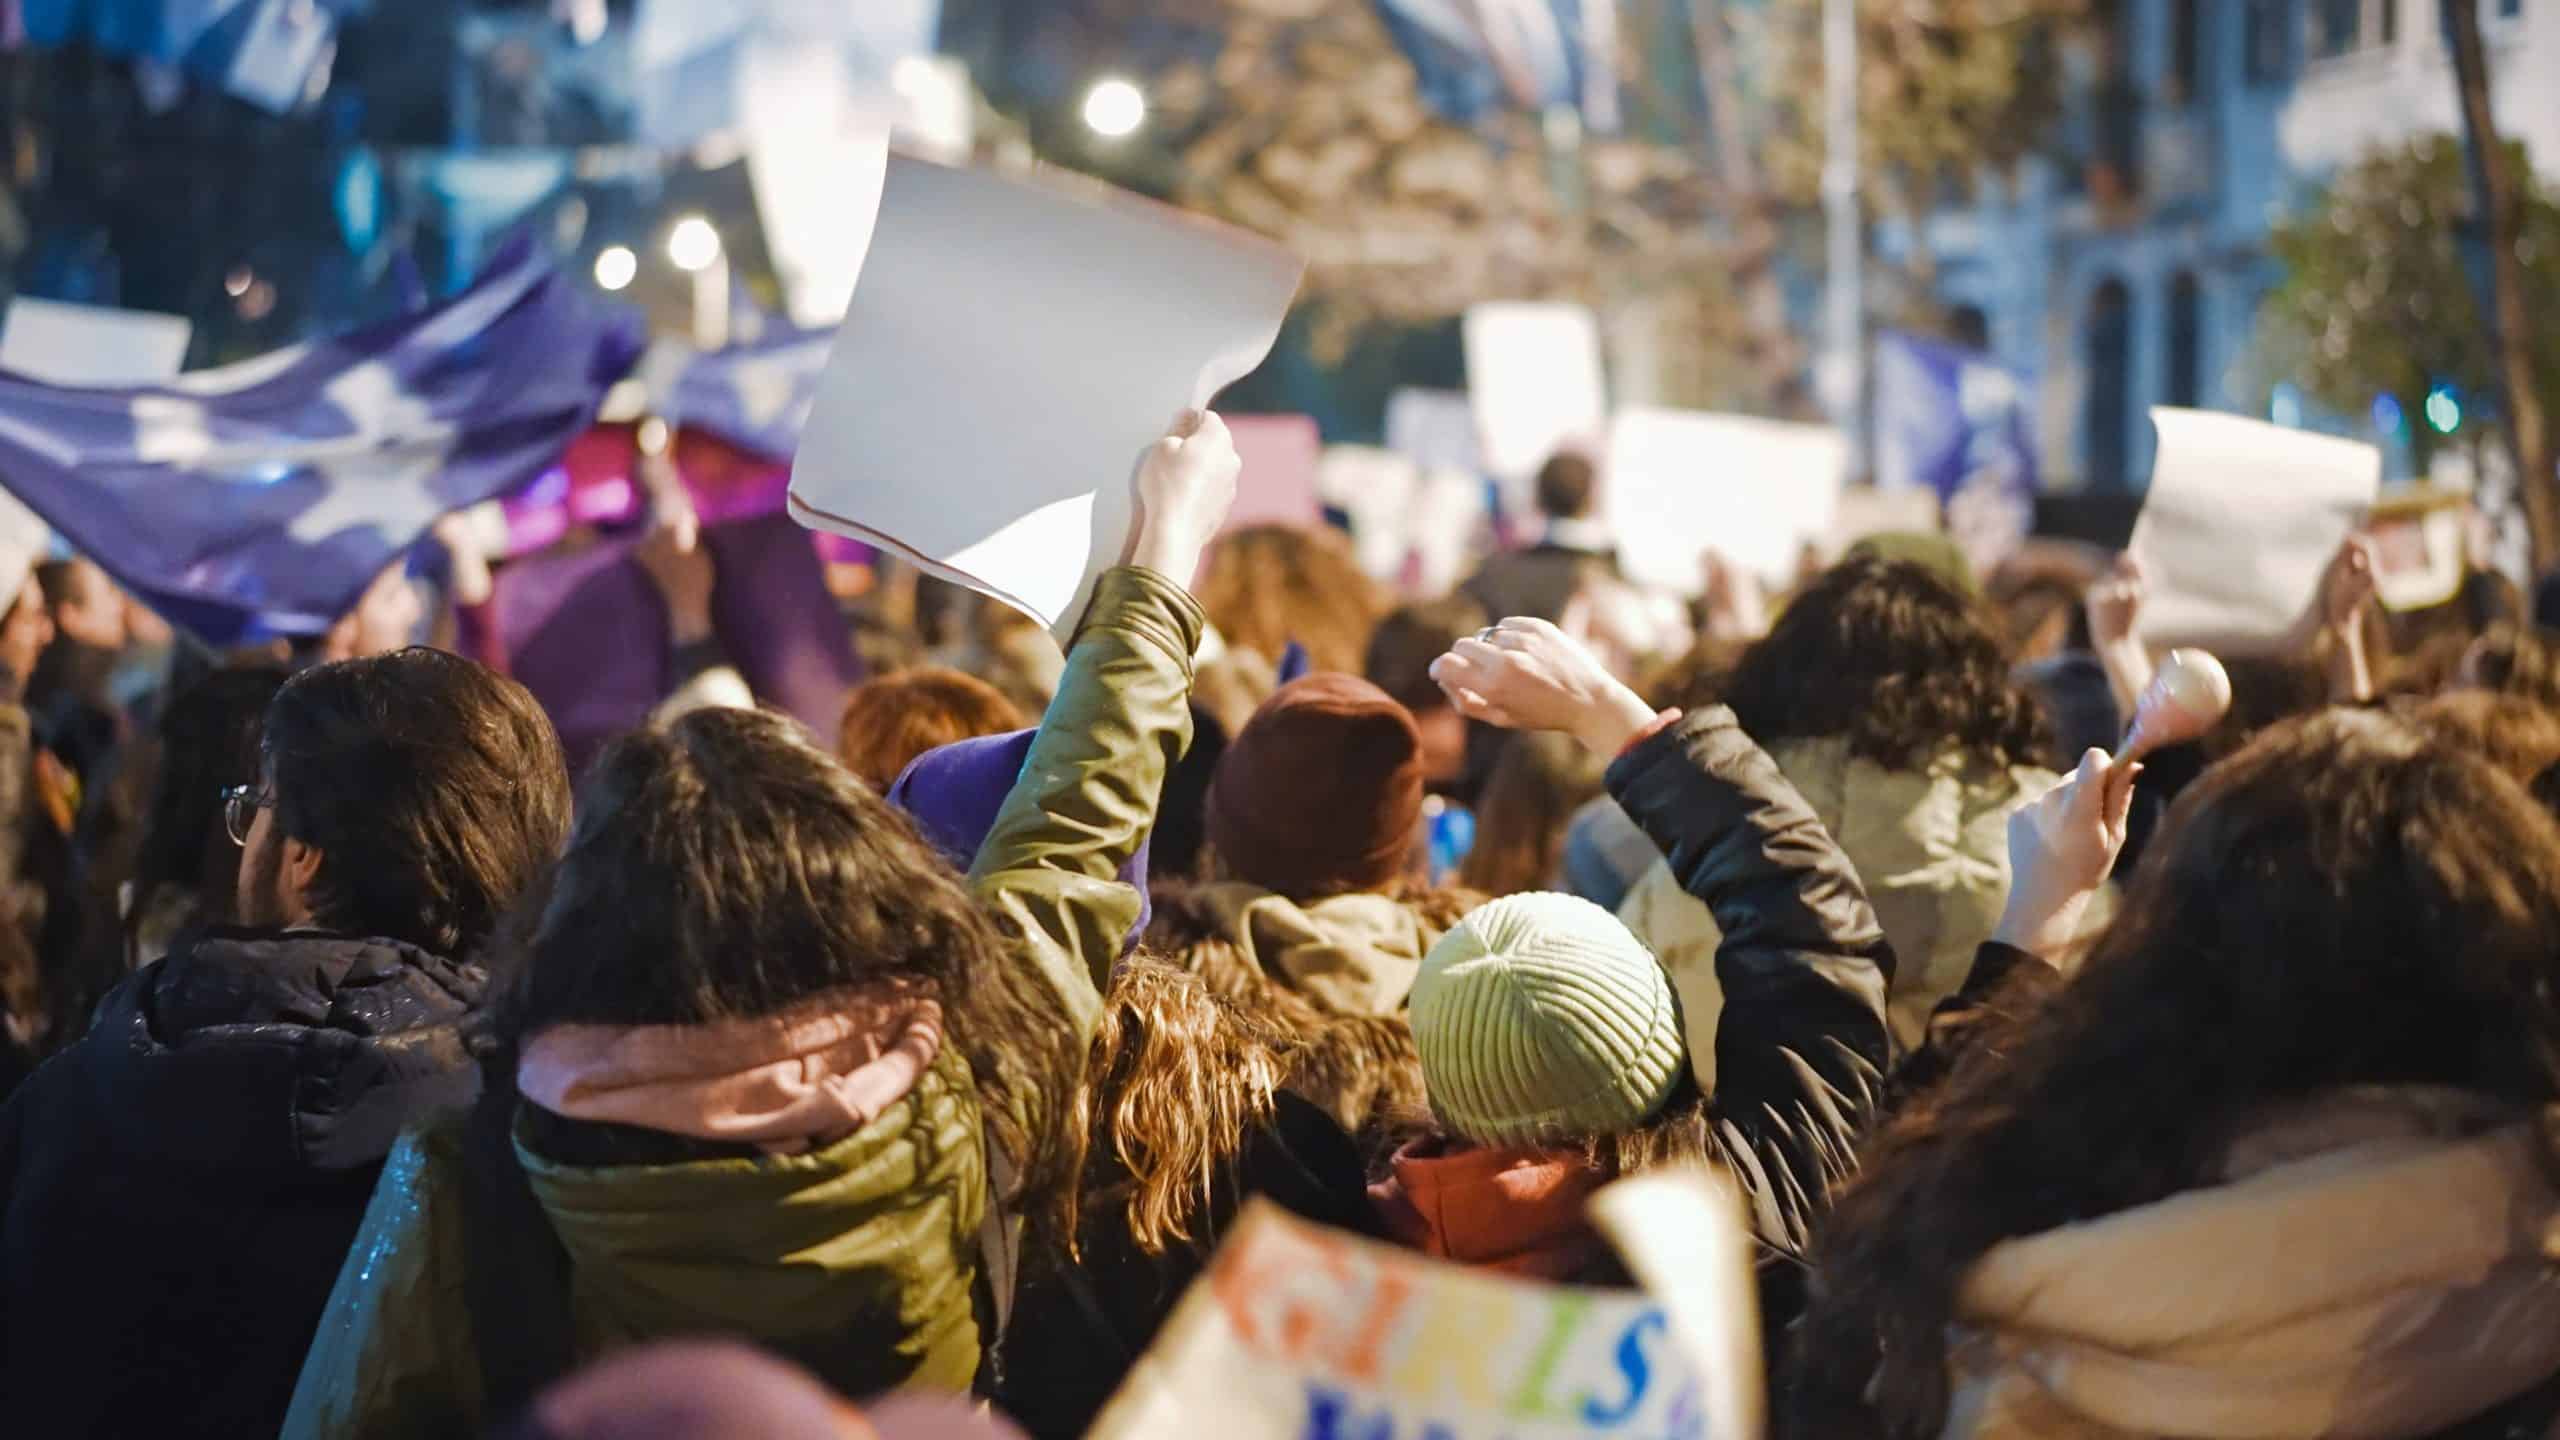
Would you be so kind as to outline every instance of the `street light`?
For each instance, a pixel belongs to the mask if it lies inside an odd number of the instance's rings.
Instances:
[[[1086,94],[1082,109],[1083,122],[1096,134],[1106,139],[1118,139],[1133,134],[1144,122],[1148,108],[1143,93],[1127,79],[1112,77],[1097,81]]]
[[[680,218],[669,232],[666,249],[670,262],[691,275],[694,345],[705,351],[722,349],[728,344],[730,325],[730,267],[719,234],[708,219],[696,214]]]
[[[689,272],[700,272],[721,258],[722,246],[719,234],[707,219],[699,215],[688,215],[678,220],[669,233],[666,249],[669,260],[679,268]]]
[[[597,254],[594,264],[594,277],[599,287],[609,292],[624,290],[636,277],[638,262],[635,252],[626,246],[613,245],[605,248]]]

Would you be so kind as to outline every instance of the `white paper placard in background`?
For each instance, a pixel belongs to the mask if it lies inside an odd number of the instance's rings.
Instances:
[[[1513,502],[1526,502],[1534,474],[1557,449],[1571,447],[1596,448],[1608,421],[1600,332],[1592,312],[1585,306],[1563,303],[1495,302],[1470,306],[1461,325],[1470,394],[1485,468],[1503,483]]]
[[[1849,458],[1847,442],[1835,428],[1733,415],[1630,406],[1619,413],[1610,430],[1603,503],[1628,579],[1694,596],[1703,586],[1702,556],[1711,549],[1772,585],[1792,584],[1804,545],[1827,539],[1835,522]]]
[[[0,325],[0,368],[51,384],[75,386],[112,386],[154,384],[179,374],[191,336],[191,321],[181,316],[19,297],[11,301]]]
[[[2145,565],[2149,588],[2143,628],[2154,643],[2259,641],[2284,634],[2304,611],[2331,556],[2377,500],[2383,459],[2376,447],[2230,415],[2164,407],[2151,411],[2158,436],[2154,473],[2129,548]]]
[[[1263,238],[1098,187],[1071,191],[893,155],[869,248],[794,463],[789,506],[801,523],[892,549],[940,576],[1015,606],[1068,640],[1098,572],[1116,561],[1130,530],[1132,464],[1182,408],[1201,406],[1260,362],[1275,340],[1303,268],[1297,258]]]

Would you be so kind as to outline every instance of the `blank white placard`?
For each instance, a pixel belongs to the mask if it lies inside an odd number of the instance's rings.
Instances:
[[[2145,566],[2149,590],[2142,625],[2154,642],[2267,640],[2284,634],[2304,611],[2330,557],[2375,503],[2380,490],[2383,457],[2376,447],[2232,415],[2163,407],[2151,411],[2158,437],[2154,472],[2130,546]]]
[[[179,374],[191,337],[191,321],[181,316],[20,297],[11,301],[0,325],[0,368],[58,386],[114,386],[156,384]]]
[[[1462,333],[1468,381],[1484,465],[1517,501],[1527,499],[1527,483],[1554,452],[1565,447],[1595,448],[1608,421],[1600,332],[1592,312],[1583,305],[1545,302],[1493,302],[1471,306],[1463,316]]]
[[[1602,488],[1604,512],[1617,541],[1621,566],[1630,580],[1694,596],[1703,588],[1703,555],[1710,550],[1774,586],[1791,584],[1804,544],[1828,538],[1836,519],[1849,456],[1846,441],[1836,429],[1736,415],[1629,406],[1612,423]]]
[[[884,547],[1038,619],[1066,642],[1100,571],[1117,561],[1130,531],[1132,464],[1183,408],[1201,406],[1260,362],[1274,342],[1304,267],[1291,253],[1257,236],[1098,187],[1070,190],[899,156],[891,157],[869,246],[793,467],[789,508],[802,523]]]

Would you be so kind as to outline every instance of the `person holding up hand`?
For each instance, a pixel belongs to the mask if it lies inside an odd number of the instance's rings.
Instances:
[[[1888,1046],[1883,1002],[1894,959],[1856,875],[1802,799],[1724,707],[1659,716],[1588,651],[1545,620],[1513,618],[1456,644],[1432,671],[1461,713],[1490,725],[1566,734],[1609,763],[1606,785],[1721,925],[1718,970],[1728,997],[1714,1090],[1701,1086],[1686,1050],[1676,997],[1657,961],[1606,911],[1566,895],[1527,893],[1473,911],[1431,950],[1415,988],[1410,1015],[1435,1127],[1397,1152],[1390,1177],[1374,1191],[1389,1230],[1410,1245],[1460,1261],[1553,1279],[1609,1279],[1610,1261],[1581,1218],[1581,1199],[1610,1178],[1670,1160],[1714,1159],[1741,1182],[1764,1257],[1764,1307],[1783,1313],[1795,1288],[1783,1272],[1805,1244],[1830,1189],[1852,1169],[1859,1132],[1880,1091]]]
[[[405,1136],[391,1155],[301,1375],[283,1431],[288,1437],[475,1434],[576,1365],[647,1340],[687,1334],[739,1337],[785,1352],[845,1395],[909,1387],[965,1394],[1009,1317],[1023,1224],[1064,1181],[1066,1119],[1140,893],[1119,877],[1149,831],[1165,773],[1189,741],[1192,661],[1205,621],[1184,584],[1232,503],[1240,461],[1216,416],[1187,414],[1137,462],[1134,533],[1123,564],[1101,575],[1071,647],[1060,692],[965,880],[874,792],[780,716],[712,707],[616,740],[589,770],[565,854],[536,887],[498,964],[481,1104]]]

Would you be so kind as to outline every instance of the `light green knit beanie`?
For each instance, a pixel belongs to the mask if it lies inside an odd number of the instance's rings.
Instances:
[[[1491,902],[1469,913],[1429,951],[1411,994],[1410,1018],[1430,1102],[1443,1125],[1459,1138],[1486,1144],[1527,1144],[1622,1133],[1647,1120],[1673,1090],[1687,1063],[1676,997],[1655,957],[1613,914],[1587,901],[1563,894],[1531,892]]]

